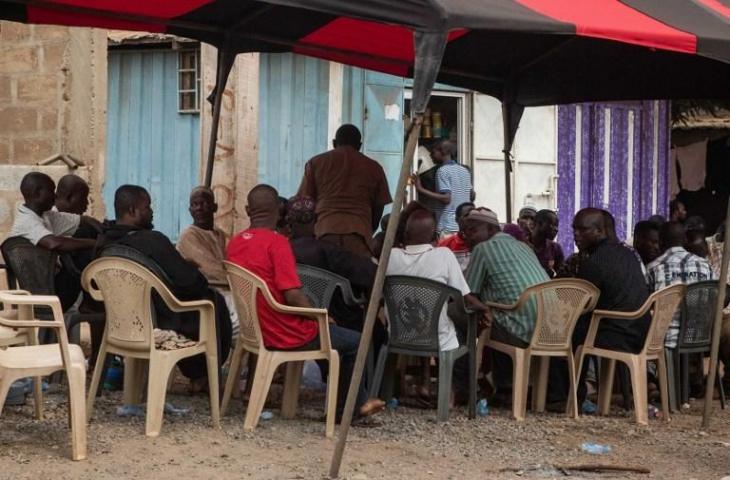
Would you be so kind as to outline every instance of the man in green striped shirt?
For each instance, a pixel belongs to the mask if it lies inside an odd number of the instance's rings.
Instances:
[[[530,286],[550,280],[529,245],[501,232],[497,216],[491,210],[481,207],[471,211],[465,218],[464,240],[472,247],[470,263],[466,275],[470,290],[478,295],[481,301],[508,304],[515,303],[523,291]],[[524,348],[531,341],[536,319],[536,304],[532,301],[526,303],[522,309],[512,312],[493,311],[493,319],[490,336],[494,340]],[[494,361],[493,376],[498,389],[508,390],[511,385],[511,360],[506,355],[495,352]]]

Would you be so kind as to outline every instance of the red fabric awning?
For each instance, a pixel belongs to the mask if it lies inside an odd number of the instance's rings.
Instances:
[[[730,68],[730,9],[722,0],[401,0],[397,2],[382,0],[163,0],[152,2],[141,0],[0,0],[0,18],[23,22],[162,32],[193,38],[220,46],[226,45],[239,52],[294,52],[402,76],[412,75],[414,57],[413,31],[450,31],[439,80],[530,105],[595,100],[694,97],[727,97]]]

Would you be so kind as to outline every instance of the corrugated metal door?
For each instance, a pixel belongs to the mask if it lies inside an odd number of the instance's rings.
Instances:
[[[328,117],[329,66],[327,61],[290,54],[261,54],[260,59],[260,85],[259,142],[258,181],[274,186],[282,196],[288,197],[295,194],[300,184],[305,163],[313,156],[331,148],[327,137]]]
[[[404,78],[370,71],[354,67],[345,67],[343,78],[343,100],[342,115],[343,123],[355,124],[363,134],[363,153],[379,162],[384,168],[392,195],[394,195],[403,156],[404,140],[403,108],[404,102]]]
[[[116,189],[123,184],[136,184],[147,188],[152,197],[155,227],[175,241],[182,229],[191,222],[188,212],[188,198],[190,190],[198,184],[199,114],[178,113],[177,64],[177,52],[169,50],[131,50],[127,51],[110,51],[108,59],[108,117],[106,177],[103,193],[109,219],[114,217],[113,200]]]

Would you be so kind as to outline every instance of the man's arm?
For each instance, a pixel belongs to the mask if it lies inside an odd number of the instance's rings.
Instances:
[[[375,205],[372,209],[372,220],[371,218],[373,232],[377,231],[378,227],[379,227],[380,221],[383,215],[384,207],[383,205]]]
[[[416,189],[419,194],[431,199],[438,201],[443,204],[448,205],[451,201],[451,193],[440,193],[431,191],[422,186],[420,179],[415,173],[412,177]]]
[[[86,225],[94,229],[96,232],[101,233],[103,229],[103,224],[94,218],[92,217],[83,215],[80,220],[80,224]]]
[[[81,250],[90,249],[94,248],[96,241],[92,239],[80,239],[69,237],[64,237],[51,235],[47,235],[38,241],[37,246],[50,250],[64,252],[73,252]]]
[[[292,307],[307,308],[314,308],[306,295],[305,295],[301,289],[296,288],[294,289],[290,289],[283,292],[285,299],[287,305]]]

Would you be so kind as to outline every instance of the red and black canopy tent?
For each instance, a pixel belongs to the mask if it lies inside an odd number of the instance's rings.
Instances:
[[[218,48],[218,77],[213,103],[213,121],[205,184],[210,184],[222,91],[237,52],[293,52],[398,75],[414,77],[412,109],[414,114],[390,222],[395,225],[402,204],[405,179],[422,117],[434,81],[477,90],[501,99],[503,107],[507,220],[511,220],[509,153],[524,107],[572,102],[668,98],[728,98],[730,89],[730,0],[178,0],[0,0],[0,18],[14,21],[169,33],[210,43]],[[359,381],[369,338],[395,228],[388,228],[384,251],[368,313],[346,411],[352,411],[354,387]],[[346,412],[330,474],[337,476],[350,418]],[[713,370],[716,366],[718,321],[713,346]],[[704,425],[707,421],[712,396],[707,395]],[[721,277],[726,278],[727,250]],[[708,394],[713,386],[708,380]]]

